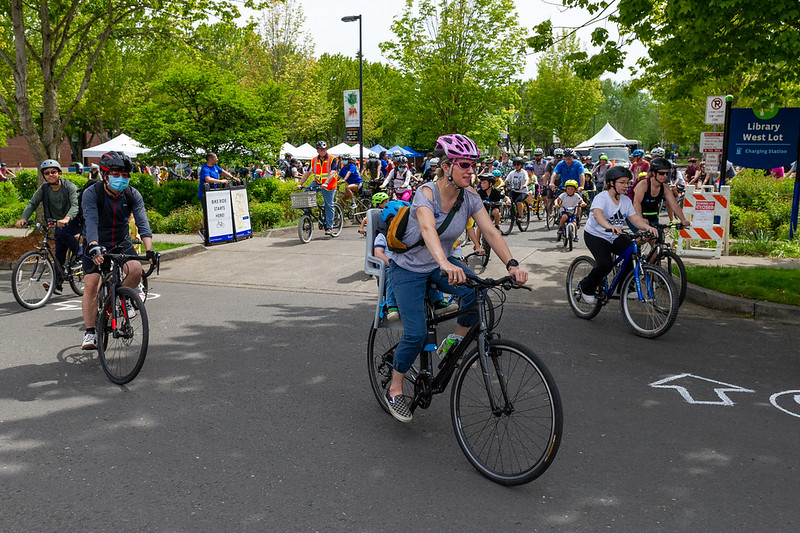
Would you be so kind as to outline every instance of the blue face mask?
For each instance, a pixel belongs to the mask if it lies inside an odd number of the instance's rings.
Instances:
[[[114,190],[118,192],[124,191],[128,187],[130,179],[125,177],[119,176],[110,176],[109,181],[109,187]]]

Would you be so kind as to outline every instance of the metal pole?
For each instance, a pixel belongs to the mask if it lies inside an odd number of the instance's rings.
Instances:
[[[795,165],[795,180],[793,194],[789,232],[789,239],[793,240],[797,231],[798,221],[798,211],[800,211],[800,141],[797,147],[797,151]]]
[[[725,113],[723,133],[723,145],[720,164],[720,169],[719,184],[720,188],[725,184],[727,169],[729,143],[731,115],[731,111],[733,96],[731,95],[726,95],[725,100]]]
[[[359,25],[359,143],[360,147],[359,170],[363,175],[363,138],[364,134],[363,127],[363,68],[362,64],[363,62],[362,35],[362,15],[358,15]]]

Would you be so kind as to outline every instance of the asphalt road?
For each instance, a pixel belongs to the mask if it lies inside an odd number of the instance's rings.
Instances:
[[[400,424],[383,412],[372,395],[366,372],[366,340],[373,310],[369,297],[302,290],[242,287],[239,281],[198,284],[190,258],[175,261],[150,287],[160,296],[147,301],[151,330],[149,355],[141,375],[126,388],[107,382],[94,352],[80,351],[80,313],[75,298],[61,296],[41,310],[23,312],[12,298],[7,274],[0,279],[0,322],[4,336],[0,372],[0,531],[588,531],[796,531],[800,518],[797,496],[800,456],[800,369],[796,344],[800,327],[682,311],[671,332],[654,342],[630,334],[614,304],[589,323],[578,319],[560,302],[530,304],[516,298],[507,305],[500,330],[504,336],[527,343],[545,359],[560,387],[565,415],[564,437],[555,463],[541,478],[523,487],[503,488],[481,477],[464,458],[452,433],[447,394],[439,397],[410,424]]]

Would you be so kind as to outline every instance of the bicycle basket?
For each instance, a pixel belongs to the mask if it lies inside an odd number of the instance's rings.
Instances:
[[[305,191],[303,192],[293,193],[290,195],[291,199],[291,207],[297,209],[301,209],[315,207],[317,207],[316,192],[312,191]]]

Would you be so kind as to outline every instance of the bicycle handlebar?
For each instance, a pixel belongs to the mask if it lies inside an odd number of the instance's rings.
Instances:
[[[531,291],[532,289],[525,285],[520,285],[516,284],[514,277],[509,275],[496,280],[492,278],[481,278],[475,275],[471,274],[465,272],[467,280],[464,285],[471,288],[475,288],[486,289],[496,287],[500,287],[505,290],[518,289],[525,289]]]
[[[108,252],[102,245],[100,254],[111,259],[116,261],[137,260],[141,262],[148,262],[151,260],[145,255],[133,255]],[[154,259],[148,270],[141,273],[144,278],[149,277],[155,269],[157,276],[160,272],[160,263],[161,253],[156,251]],[[115,246],[112,250],[117,247]]]

